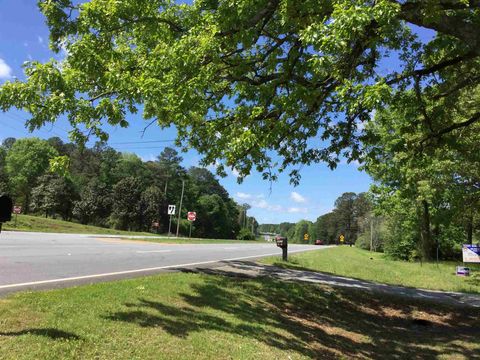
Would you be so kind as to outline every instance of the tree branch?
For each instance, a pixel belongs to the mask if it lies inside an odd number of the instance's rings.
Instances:
[[[448,60],[443,61],[432,66],[428,68],[419,69],[401,74],[397,74],[395,78],[391,79],[386,82],[387,85],[392,85],[400,82],[411,77],[415,77],[419,76],[422,77],[437,72],[446,68],[450,66],[458,64],[464,61],[467,61],[479,56],[474,52],[469,52],[465,54]]]
[[[431,139],[436,138],[440,138],[444,135],[458,129],[464,128],[469,126],[480,120],[480,112],[477,112],[469,119],[462,122],[456,123],[453,124],[435,133],[430,135],[423,139],[421,141],[422,144]]]

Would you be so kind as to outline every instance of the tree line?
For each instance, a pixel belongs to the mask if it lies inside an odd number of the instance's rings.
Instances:
[[[355,243],[360,236],[365,233],[368,220],[371,210],[371,204],[366,193],[357,194],[352,192],[346,192],[336,199],[333,211],[319,216],[315,222],[304,220],[294,223],[285,222],[278,224],[261,224],[259,228],[259,232],[264,232],[280,234],[288,237],[289,241],[295,243],[308,243],[313,244],[317,239],[321,240],[324,244],[334,244],[339,243],[339,237],[343,234],[345,243]],[[307,234],[307,240],[304,238]]]
[[[120,152],[108,146],[98,143],[89,148],[72,143],[64,143],[58,136],[45,140],[35,138],[5,139],[0,147],[0,193],[10,193],[14,198],[16,204],[22,205],[24,214],[30,213],[93,225],[133,231],[154,231],[166,233],[169,225],[168,204],[177,204],[177,213],[183,181],[185,185],[179,232],[188,235],[190,223],[186,220],[187,211],[196,211],[197,219],[193,224],[192,235],[198,237],[233,239],[239,237],[252,240],[258,224],[254,218],[247,216],[247,209],[235,202],[213,174],[207,168],[193,167],[186,169],[181,165],[182,158],[174,148],[166,147],[154,161],[144,161],[135,154]],[[172,217],[172,228],[176,230],[177,216]],[[158,228],[151,227],[158,222]]]
[[[350,192],[345,193],[336,199],[334,209],[330,212],[319,216],[316,221],[302,220],[296,223],[262,224],[259,228],[260,232],[281,234],[294,243],[314,243],[318,238],[325,244],[338,244],[340,235],[345,236],[345,243],[351,243],[363,249],[384,252],[392,258],[406,260],[428,260],[436,258],[450,260],[461,260],[461,245],[467,243],[472,243],[479,240],[480,216],[478,209],[480,182],[474,181],[477,168],[465,161],[462,165],[451,160],[449,153],[443,153],[436,158],[431,157],[427,160],[421,155],[418,160],[421,165],[407,167],[401,171],[392,171],[396,165],[394,160],[383,158],[374,163],[371,159],[364,166],[368,173],[373,176],[375,181],[368,192],[357,194]],[[395,180],[394,175],[399,177],[414,173],[415,182]],[[462,178],[462,174],[470,174],[468,179]],[[396,138],[396,142],[404,140]],[[304,240],[307,233],[308,240]]]

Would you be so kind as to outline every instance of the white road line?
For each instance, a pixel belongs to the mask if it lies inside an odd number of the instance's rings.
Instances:
[[[136,253],[164,253],[171,252],[171,250],[148,250],[144,251],[136,251]]]
[[[261,254],[250,256],[226,259],[213,260],[209,261],[199,262],[194,263],[180,264],[157,267],[139,269],[116,272],[97,274],[67,278],[63,278],[39,281],[5,285],[1,285],[0,289],[5,289],[19,287],[38,285],[61,282],[67,282],[71,281],[87,279],[120,275],[137,273],[144,272],[182,267],[211,264],[223,261],[232,261],[269,256],[280,255],[276,251],[275,253]],[[289,253],[293,253],[307,251],[313,249],[304,249],[300,250],[289,251]]]

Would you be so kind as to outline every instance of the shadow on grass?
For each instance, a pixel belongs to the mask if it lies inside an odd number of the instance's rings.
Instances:
[[[42,336],[47,337],[53,340],[79,340],[82,338],[75,334],[53,328],[40,328],[38,329],[27,329],[19,331],[4,332],[0,332],[0,336],[16,336],[29,335]]]
[[[349,275],[340,275],[340,274],[323,270],[317,270],[302,266],[296,259],[292,259],[287,262],[277,261],[267,266],[273,266],[288,270],[293,270],[317,273],[329,275],[337,277],[356,280],[367,283],[382,284],[406,288],[409,289],[417,289],[416,287],[412,286],[398,284],[365,279]],[[480,291],[471,287],[480,285],[480,272],[476,267],[471,272],[471,276],[465,280],[465,285],[456,290],[426,289],[434,291],[455,292],[459,292],[467,294],[480,295]],[[453,264],[451,274],[455,275],[454,266]],[[419,262],[417,266],[421,266]],[[434,265],[436,263],[429,263]]]
[[[133,302],[125,304],[126,309],[106,316],[109,320],[135,323],[142,327],[159,327],[171,335],[183,338],[194,332],[211,330],[238,335],[258,341],[278,349],[293,351],[311,358],[336,358],[340,356],[368,358],[435,358],[441,354],[448,355],[461,354],[468,358],[475,358],[479,349],[475,349],[480,333],[477,321],[480,311],[450,308],[419,302],[412,303],[397,298],[349,289],[333,289],[328,287],[302,283],[284,282],[266,277],[249,279],[212,275],[215,270],[209,269],[210,276],[204,276],[202,282],[193,284],[190,293],[179,294],[185,305],[173,306],[160,302],[153,298],[140,298]]]

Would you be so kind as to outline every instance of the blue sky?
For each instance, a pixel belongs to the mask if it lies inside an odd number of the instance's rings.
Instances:
[[[220,179],[221,184],[228,190],[232,197],[240,203],[248,202],[252,207],[248,214],[255,216],[260,223],[279,223],[285,221],[295,222],[301,219],[313,220],[332,209],[335,199],[347,191],[357,192],[367,191],[371,182],[370,178],[366,173],[359,171],[356,164],[341,163],[334,172],[323,165],[305,166],[302,171],[302,182],[297,188],[289,184],[288,174],[282,174],[277,182],[272,183],[262,180],[260,174],[255,173],[246,178],[242,184],[238,184],[235,173],[230,171],[228,177]],[[22,63],[32,59],[43,61],[55,56],[48,48],[48,30],[43,17],[36,7],[36,0],[0,0],[0,83],[14,77],[23,78]],[[109,143],[119,151],[134,152],[145,160],[153,160],[167,143],[119,144],[124,142],[168,140],[175,138],[175,129],[162,130],[154,126],[149,127],[142,139],[141,134],[146,124],[139,116],[129,118],[131,125],[128,129],[116,128],[109,128],[110,139]],[[58,136],[68,142],[69,125],[60,119],[55,125],[48,125],[38,131],[30,133],[24,128],[24,120],[29,116],[19,111],[11,111],[7,113],[0,113],[0,141],[7,137],[16,137],[37,136],[43,138]],[[200,157],[195,151],[183,154],[185,167],[197,165]],[[431,35],[422,33],[426,38]]]

